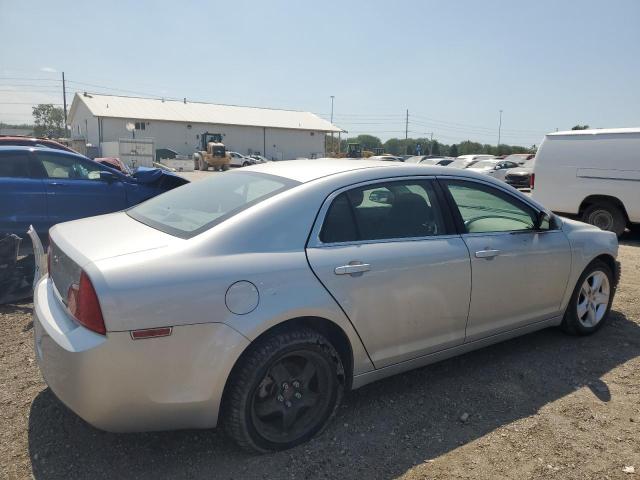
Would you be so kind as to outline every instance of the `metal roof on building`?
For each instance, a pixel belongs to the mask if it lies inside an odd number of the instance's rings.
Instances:
[[[342,132],[340,128],[310,112],[217,104],[177,100],[171,100],[105,95],[89,93],[76,93],[70,110],[69,119],[71,124],[79,102],[84,103],[92,114],[97,117],[123,118],[133,120],[150,120],[230,125],[251,126],[290,129],[309,130],[327,132]]]

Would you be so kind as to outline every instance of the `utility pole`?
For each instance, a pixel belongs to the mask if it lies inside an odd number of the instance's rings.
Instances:
[[[331,100],[331,118],[330,116],[332,126],[333,128],[333,122],[334,102],[334,95],[332,95],[330,96]],[[331,135],[331,148],[332,152],[335,151],[334,142],[334,133],[332,130]]]
[[[64,117],[64,124],[65,138],[67,135],[67,108],[66,97],[66,93],[65,76],[63,71],[62,73],[62,77],[63,95]]]
[[[498,140],[498,145],[497,143],[498,150],[499,150],[499,146],[501,141],[501,132],[502,116],[503,110],[499,110],[499,121]],[[498,151],[496,152],[499,154],[499,151]]]
[[[407,108],[406,113],[405,132],[405,141],[408,140],[408,130],[409,116],[409,112]],[[405,143],[405,147],[406,149],[406,145]]]
[[[432,155],[433,153],[433,132],[431,132],[430,135],[430,144],[429,155]]]

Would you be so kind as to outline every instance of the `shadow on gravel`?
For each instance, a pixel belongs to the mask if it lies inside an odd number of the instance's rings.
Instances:
[[[594,336],[578,338],[566,336],[556,329],[548,329],[378,382],[347,394],[336,418],[321,437],[289,451],[264,455],[254,455],[240,451],[219,431],[187,431],[139,434],[110,434],[92,428],[64,407],[47,388],[33,401],[29,421],[29,448],[35,479],[100,478],[359,478],[394,478],[412,467],[481,437],[501,426],[534,414],[542,407],[583,387],[588,387],[599,401],[608,402],[612,395],[601,376],[640,354],[640,326],[614,311],[610,323]],[[466,423],[459,420],[463,413],[470,415]]]
[[[8,314],[8,315],[20,313],[26,313],[31,315],[33,308],[32,304],[30,301],[26,302],[4,304],[0,304],[0,314]]]

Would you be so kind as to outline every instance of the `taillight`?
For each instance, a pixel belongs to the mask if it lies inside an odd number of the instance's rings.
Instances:
[[[93,331],[102,335],[106,334],[106,330],[98,298],[94,288],[89,278],[83,270],[80,276],[79,284],[72,284],[69,288],[67,294],[67,306],[70,312],[80,324]]]
[[[530,189],[533,190],[535,185],[535,173],[531,173],[530,178]]]

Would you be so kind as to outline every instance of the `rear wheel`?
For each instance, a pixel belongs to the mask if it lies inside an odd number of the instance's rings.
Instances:
[[[223,165],[221,168],[222,171],[227,171],[229,169],[229,165]]]
[[[313,330],[303,328],[297,330],[274,333],[257,342],[245,355],[233,370],[223,399],[222,422],[227,433],[243,448],[262,452],[286,449],[306,441],[322,430],[333,415],[342,397],[344,381],[344,371],[339,355],[326,338]]]
[[[245,167],[249,166],[250,164],[251,163],[244,161],[246,162],[243,162],[242,166]]]
[[[625,216],[619,207],[612,203],[608,202],[604,202],[600,203],[594,204],[586,208],[582,216],[583,221],[598,227],[603,230],[615,232],[614,233],[619,236],[623,234],[626,226],[626,221]]]
[[[563,319],[562,328],[565,332],[574,335],[589,335],[600,329],[607,319],[609,314],[615,289],[613,273],[607,264],[599,260],[595,260],[584,271],[577,283]]]
[[[201,157],[200,160],[200,170],[205,171],[207,171],[209,166],[204,157]]]

